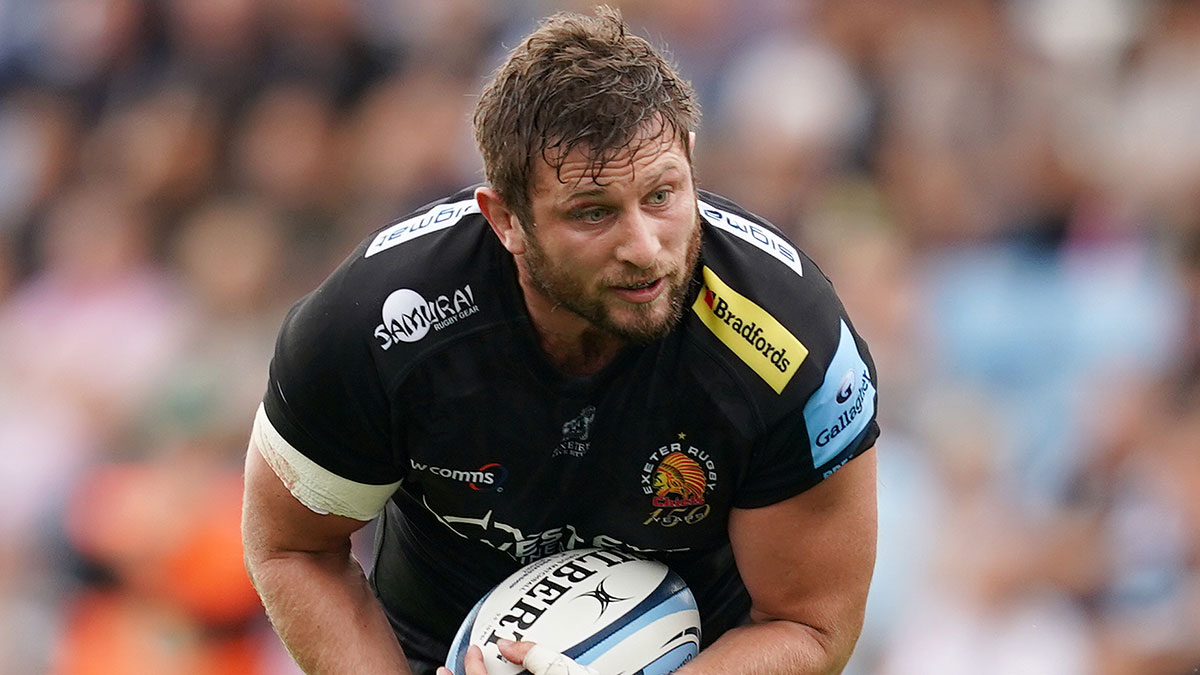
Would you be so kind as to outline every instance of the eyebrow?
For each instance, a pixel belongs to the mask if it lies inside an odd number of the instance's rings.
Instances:
[[[606,193],[604,186],[597,185],[597,186],[582,190],[578,190],[563,198],[559,203],[564,205],[578,198],[602,196]],[[650,184],[656,184],[662,181],[664,176],[674,170],[678,172],[678,167],[674,162],[666,166],[654,176],[652,180],[646,182]]]

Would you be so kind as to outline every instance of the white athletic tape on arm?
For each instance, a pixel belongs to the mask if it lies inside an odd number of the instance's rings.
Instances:
[[[526,655],[522,664],[524,668],[534,675],[599,675],[599,673],[589,667],[581,665],[564,655],[542,646],[535,644]]]
[[[260,404],[254,421],[252,436],[262,456],[296,499],[315,512],[322,514],[330,513],[367,522],[378,514],[399,486],[400,482],[383,485],[364,484],[344,478],[322,467],[298,451],[279,434],[266,415],[264,406]]]

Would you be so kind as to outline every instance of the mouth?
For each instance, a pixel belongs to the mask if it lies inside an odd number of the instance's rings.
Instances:
[[[665,276],[631,284],[625,284],[612,286],[617,295],[628,302],[641,304],[649,302],[656,299],[666,284]]]
[[[657,283],[662,279],[653,279],[640,283],[627,285],[620,287],[629,290],[638,290],[650,287]]]

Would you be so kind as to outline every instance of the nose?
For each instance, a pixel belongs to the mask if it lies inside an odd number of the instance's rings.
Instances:
[[[662,249],[657,222],[639,211],[633,211],[624,219],[620,231],[620,241],[616,249],[616,256],[621,262],[628,263],[640,269],[649,269],[653,267],[659,256]]]

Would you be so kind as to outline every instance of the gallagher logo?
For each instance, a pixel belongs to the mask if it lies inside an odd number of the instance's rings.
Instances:
[[[754,302],[738,293],[726,284],[708,267],[702,269],[704,284],[692,308],[698,317],[712,333],[778,393],[782,392],[807,356],[808,350],[798,339],[771,315]]]
[[[410,459],[410,465],[414,470],[427,473],[457,482],[466,483],[470,489],[477,491],[490,491],[503,492],[502,485],[507,477],[507,470],[498,463],[488,463],[473,471],[458,470],[424,464]]]
[[[857,379],[855,371],[851,370],[843,378],[836,396],[837,405],[845,405],[854,396],[853,403],[841,410],[833,424],[819,431],[816,437],[816,444],[822,447],[827,445],[845,431],[853,426],[854,422],[863,411],[869,388],[871,384],[870,379],[864,374],[856,389],[855,384]]]
[[[854,393],[854,385],[856,374],[853,369],[847,372],[841,381],[836,397],[836,403],[842,404],[849,400]]]
[[[381,348],[385,350],[400,342],[411,343],[423,339],[431,329],[437,331],[447,327],[478,312],[479,308],[474,300],[472,290],[469,284],[446,295],[439,295],[431,302],[414,290],[405,288],[392,292],[384,302],[382,310],[383,323],[375,328],[374,336],[379,339]]]
[[[651,497],[651,504],[654,508],[644,525],[656,523],[669,528],[681,523],[692,524],[704,519],[712,509],[705,499],[716,488],[717,478],[715,463],[709,453],[693,446],[680,443],[672,443],[661,447],[652,453],[643,467],[641,481],[643,493]],[[680,433],[680,440],[686,438],[686,434]]]

